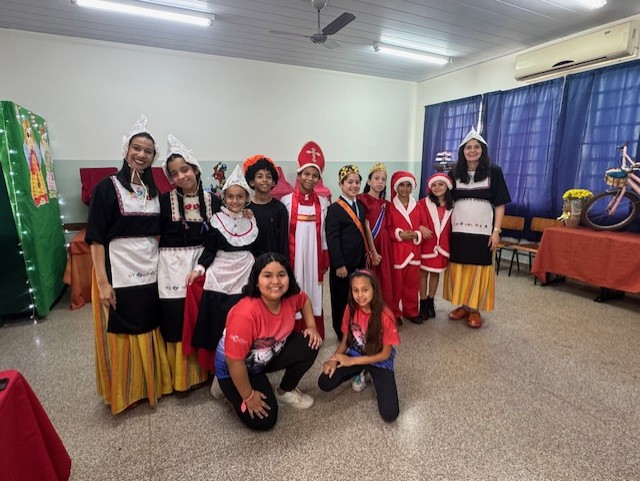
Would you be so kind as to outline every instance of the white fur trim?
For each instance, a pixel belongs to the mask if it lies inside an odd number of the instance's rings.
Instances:
[[[412,186],[412,190],[416,190],[416,183],[415,179],[411,176],[405,176],[398,178],[392,187],[395,193],[396,192],[397,194],[397,189],[400,183],[405,182],[410,182]]]
[[[415,253],[410,253],[404,261],[400,264],[394,264],[394,269],[402,269],[408,265],[413,259],[415,255],[413,254]]]

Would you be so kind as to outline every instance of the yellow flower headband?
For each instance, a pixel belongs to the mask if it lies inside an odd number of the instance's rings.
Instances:
[[[355,165],[349,165],[342,167],[339,171],[339,183],[343,183],[341,182],[349,175],[354,173],[359,175],[360,177],[360,172],[358,167]]]
[[[381,163],[377,163],[370,169],[369,174],[370,175],[375,172],[378,171],[383,171],[386,175],[387,171],[385,164],[380,162]]]

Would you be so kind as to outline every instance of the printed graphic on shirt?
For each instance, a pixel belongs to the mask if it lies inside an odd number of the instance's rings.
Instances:
[[[353,335],[353,339],[348,347],[346,354],[353,357],[362,356],[366,345],[366,334],[360,325],[354,322],[350,323],[350,330]],[[392,349],[391,356],[386,360],[371,364],[377,367],[393,370],[394,368],[394,360],[396,352],[395,346]]]

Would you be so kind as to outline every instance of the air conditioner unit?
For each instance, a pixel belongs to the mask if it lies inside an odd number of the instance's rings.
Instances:
[[[516,57],[515,79],[523,81],[565,72],[587,66],[596,65],[615,60],[634,57],[637,52],[639,32],[638,22],[631,21],[575,37],[521,54]]]

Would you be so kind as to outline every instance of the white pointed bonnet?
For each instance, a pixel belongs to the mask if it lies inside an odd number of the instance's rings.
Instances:
[[[468,134],[466,136],[462,141],[459,146],[460,147],[464,146],[469,140],[473,139],[477,140],[485,145],[486,148],[487,144],[487,143],[483,137],[476,131],[474,127],[472,127]]]
[[[230,186],[238,185],[246,190],[249,196],[252,196],[253,191],[249,186],[243,174],[241,165],[237,165],[234,169],[230,176],[227,178],[222,190],[223,194]]]
[[[143,133],[145,133],[153,137],[147,128],[147,117],[143,114],[141,114],[128,133],[122,137],[122,155],[125,160],[126,158],[130,141],[136,135]],[[154,148],[155,152],[154,161],[159,157],[160,151],[157,144],[154,139]]]
[[[163,171],[168,179],[173,185],[173,181],[167,167],[167,161],[170,156],[174,154],[181,156],[186,162],[192,166],[197,168],[201,174],[202,170],[196,158],[195,158],[193,150],[187,148],[181,141],[171,134],[169,134],[167,138],[167,155],[165,160],[163,161],[162,166]]]

